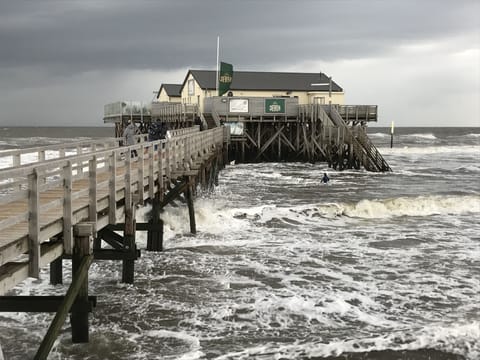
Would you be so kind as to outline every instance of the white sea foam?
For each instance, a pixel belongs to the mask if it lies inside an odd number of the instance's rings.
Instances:
[[[155,338],[166,339],[164,338],[175,339],[183,343],[190,349],[185,353],[178,357],[179,360],[192,360],[201,358],[205,354],[200,351],[200,342],[198,338],[190,335],[184,332],[171,331],[167,330],[149,330],[138,335],[137,338],[144,337]],[[160,355],[159,359],[162,357]]]
[[[473,133],[465,135],[467,137],[472,137],[476,138],[480,137],[480,133]]]
[[[369,137],[388,137],[391,135],[384,133],[371,133],[373,134],[368,134]]]
[[[422,154],[450,154],[454,155],[459,154],[469,154],[480,155],[480,145],[465,145],[463,146],[436,146],[414,147],[405,146],[401,147],[379,147],[378,149],[382,155],[397,155]]]
[[[429,195],[431,196],[403,197],[384,199],[364,200],[354,203],[320,203],[314,206],[279,207],[275,205],[266,205],[247,208],[227,208],[225,202],[203,199],[196,203],[197,216],[196,220],[197,228],[203,232],[220,235],[227,233],[241,231],[248,227],[248,222],[265,223],[277,219],[290,225],[317,222],[322,218],[333,219],[345,216],[353,218],[378,219],[406,216],[424,216],[456,214],[455,215],[480,213],[480,195],[454,196]],[[189,229],[189,221],[187,207],[169,208],[162,215],[165,225],[166,238],[170,238],[179,232],[187,233]]]
[[[405,216],[424,216],[453,214],[458,215],[473,213],[480,213],[480,196],[475,195],[459,196],[452,196],[431,195],[427,196],[403,197],[386,199],[364,200],[354,203],[321,203],[314,207],[308,206],[284,207],[269,206],[257,207],[255,210],[248,213],[248,218],[263,223],[276,219],[290,219],[303,223],[320,218],[325,218],[330,219],[345,216],[355,218],[378,219]]]
[[[434,134],[430,133],[420,133],[416,134],[404,135],[401,136],[410,137],[419,138],[429,140],[436,140],[437,138]]]
[[[232,233],[245,227],[246,220],[235,216],[239,209],[229,209],[221,200],[202,198],[195,200],[195,217],[196,227],[199,232],[206,232],[213,234],[221,235],[225,233],[226,226]],[[190,221],[188,212],[188,208],[184,203],[176,207],[167,207],[160,217],[164,222],[164,231],[167,239],[171,238],[180,233],[188,233],[190,230]],[[245,211],[253,212],[252,208]]]
[[[427,216],[439,214],[457,214],[480,213],[480,196],[444,196],[430,195],[432,196],[407,197],[379,200],[363,200],[355,204],[348,204],[344,206],[342,214],[352,217],[369,218],[383,218],[401,216]]]
[[[430,348],[461,355],[470,360],[478,360],[480,354],[479,329],[479,324],[475,322],[467,325],[454,324],[450,327],[434,327],[411,331],[410,336],[403,333],[395,333],[384,336],[367,337],[359,339],[341,340],[326,342],[319,341],[310,343],[300,342],[293,344],[282,345],[277,343],[251,347],[242,351],[230,352],[216,359],[248,359],[254,357],[263,358],[269,354],[275,353],[282,358],[319,357],[338,356],[344,353],[353,353],[388,350],[400,351]]]

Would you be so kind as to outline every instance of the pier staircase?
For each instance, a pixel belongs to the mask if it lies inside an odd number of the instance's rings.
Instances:
[[[351,160],[355,161],[354,157],[364,166],[366,170],[374,172],[382,172],[393,171],[378,150],[368,137],[364,129],[361,127],[354,129],[348,126],[340,114],[336,106],[324,106],[321,111],[324,111],[328,116],[333,125],[343,130],[346,138],[351,140]]]
[[[211,113],[202,113],[201,112],[200,117],[205,128],[212,129],[219,126],[220,126],[220,117],[216,111],[214,110],[213,109]]]

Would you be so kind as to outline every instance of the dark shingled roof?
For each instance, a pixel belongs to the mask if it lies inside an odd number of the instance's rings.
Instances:
[[[163,87],[165,90],[165,91],[169,97],[180,97],[181,95],[182,84],[162,84],[158,92],[157,97],[158,98]]]
[[[329,80],[328,76],[322,73],[302,73],[280,72],[262,72],[234,71],[230,90],[269,90],[276,91],[280,90],[287,91],[329,91]],[[206,70],[190,70],[185,79],[184,84],[190,73],[191,73],[199,85],[203,89],[216,89],[216,71]],[[332,80],[332,92],[341,92],[344,90]],[[323,85],[313,85],[315,84],[325,84]]]

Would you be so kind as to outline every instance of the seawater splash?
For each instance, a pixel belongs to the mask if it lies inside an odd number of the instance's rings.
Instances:
[[[435,140],[438,138],[432,133],[416,133],[418,134],[404,135],[407,137],[411,137],[418,138],[426,140]]]
[[[441,155],[439,154],[448,155],[470,155],[475,156],[480,154],[480,145],[464,145],[462,146],[445,146],[441,147],[431,146],[399,146],[391,148],[389,147],[378,147],[379,151],[384,155],[423,155],[430,154]]]
[[[253,347],[237,352],[233,352],[217,358],[217,360],[238,359],[249,359],[253,357],[261,359],[267,359],[268,355],[275,354],[281,355],[281,358],[296,359],[319,358],[335,357],[341,354],[351,354],[348,358],[357,359],[369,359],[365,357],[365,353],[373,352],[390,351],[392,357],[400,359],[406,358],[394,351],[413,351],[427,347],[438,349],[446,353],[441,354],[435,350],[431,351],[433,356],[428,359],[436,359],[435,354],[442,355],[442,359],[447,358],[445,354],[464,354],[467,346],[470,355],[468,359],[477,359],[480,354],[480,343],[476,341],[480,335],[480,323],[473,323],[450,328],[434,327],[411,331],[408,335],[399,332],[383,336],[369,337],[344,341],[340,340],[324,343],[320,341],[305,344],[300,342],[296,344],[289,345],[268,344]],[[352,354],[364,354],[357,358]],[[468,338],[470,342],[464,343],[464,338]],[[454,355],[448,357],[448,359],[458,358]],[[415,354],[407,359],[416,359]],[[385,360],[388,357],[380,357]],[[342,360],[348,357],[341,357]],[[422,355],[422,359],[427,358]]]
[[[284,207],[273,205],[267,205],[249,208],[231,210],[227,213],[238,219],[247,219],[262,223],[278,218],[302,223],[317,218],[323,218],[332,219],[342,217],[373,219],[381,219],[405,216],[412,217],[423,217],[435,215],[452,215],[475,214],[480,213],[480,196],[475,195],[459,196],[452,196],[430,195],[431,196],[402,197],[387,199],[364,200],[354,203],[321,203],[314,206],[304,206]]]
[[[424,216],[453,214],[458,215],[480,212],[480,196],[451,196],[432,195],[428,196],[407,197],[379,200],[363,200],[354,204],[346,204],[342,206],[342,215],[351,217],[370,218],[382,218],[404,216]]]

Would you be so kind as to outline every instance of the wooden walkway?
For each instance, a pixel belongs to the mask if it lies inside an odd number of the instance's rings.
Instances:
[[[212,157],[225,150],[228,135],[223,127],[200,132],[197,127],[172,131],[170,138],[148,143],[144,137],[139,137],[139,143],[129,147],[120,147],[120,139],[107,139],[58,145],[32,149],[15,150],[0,152],[0,231],[0,295],[3,295],[28,277],[38,278],[41,268],[66,254],[72,254],[75,244],[74,226],[86,222],[93,224],[96,232],[110,225],[124,222],[125,209],[131,207],[133,202],[140,203],[156,197],[162,199],[168,186],[176,179],[187,176],[201,176],[201,170]],[[138,157],[130,157],[134,150],[138,153]]]

